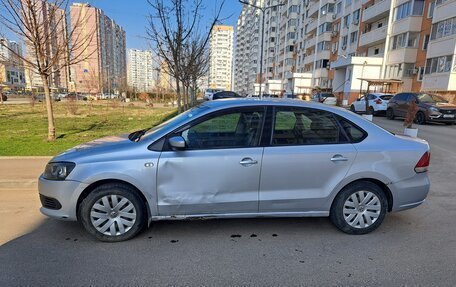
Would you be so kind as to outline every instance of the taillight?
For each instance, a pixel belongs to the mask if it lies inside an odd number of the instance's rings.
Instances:
[[[423,154],[423,155],[418,162],[415,167],[415,172],[418,173],[426,172],[428,169],[430,162],[430,153],[428,150],[427,152]]]
[[[381,104],[382,102],[382,100],[380,99],[376,99],[375,102],[377,104]]]

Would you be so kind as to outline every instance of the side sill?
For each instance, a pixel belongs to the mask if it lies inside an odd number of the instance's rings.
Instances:
[[[175,220],[198,219],[207,219],[230,218],[261,218],[284,217],[325,217],[329,216],[329,211],[309,211],[307,212],[274,212],[252,213],[239,213],[217,214],[202,214],[180,215],[158,216],[152,216],[151,221],[169,220]]]

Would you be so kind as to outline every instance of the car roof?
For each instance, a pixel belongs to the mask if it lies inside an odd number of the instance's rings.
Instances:
[[[319,103],[307,101],[303,101],[298,99],[282,98],[273,98],[269,97],[265,98],[245,97],[247,98],[237,98],[223,99],[215,101],[208,101],[203,103],[202,105],[206,106],[212,110],[216,110],[226,108],[244,107],[255,106],[285,106],[302,107],[315,108],[322,109],[330,111],[346,111],[345,109],[338,107],[333,107]]]
[[[371,95],[380,96],[389,95],[394,96],[394,94],[390,93],[380,93],[376,92],[374,93],[368,93]]]

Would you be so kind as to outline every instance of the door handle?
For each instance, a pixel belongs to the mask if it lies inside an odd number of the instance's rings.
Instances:
[[[330,159],[332,162],[347,161],[348,161],[348,158],[344,157],[341,155],[335,155]]]
[[[248,166],[259,163],[257,161],[250,158],[243,158],[239,163],[244,166]]]

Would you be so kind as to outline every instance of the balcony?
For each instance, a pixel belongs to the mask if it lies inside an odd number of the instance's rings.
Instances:
[[[391,30],[391,35],[396,35],[401,33],[410,32],[421,32],[422,16],[409,16],[409,17],[393,22],[392,31]]]
[[[433,23],[434,23],[453,17],[456,10],[456,1],[448,1],[436,6],[434,11],[433,20],[432,18]]]
[[[387,32],[387,27],[388,26],[372,30],[369,32],[362,34],[359,39],[359,46],[369,46],[381,43],[385,41],[386,40]]]
[[[314,55],[316,54],[309,54],[311,55],[307,55],[304,59],[303,64],[304,62],[304,65],[310,64],[314,62]]]
[[[316,60],[329,59],[330,57],[330,52],[331,54],[330,50],[322,50],[324,51],[317,52],[316,59]]]
[[[383,0],[367,8],[363,11],[362,20],[364,22],[371,23],[387,16],[388,16],[390,8],[391,8],[391,0]]]
[[[312,37],[312,38],[306,40],[306,43],[305,48],[307,49],[311,47],[315,46],[316,42],[316,37]]]
[[[402,49],[393,50],[389,51],[387,55],[387,63],[388,65],[402,63],[412,63],[416,62],[417,50],[417,48],[400,48]]]
[[[327,78],[328,76],[328,69],[326,68],[318,68],[314,70],[313,75],[314,78],[320,78],[322,77]]]
[[[308,24],[307,33],[311,32],[312,31],[317,29],[317,26],[318,22],[315,18],[315,20],[311,22]]]

